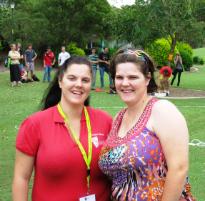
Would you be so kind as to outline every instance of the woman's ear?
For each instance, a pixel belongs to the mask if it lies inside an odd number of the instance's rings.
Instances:
[[[146,77],[147,83],[146,83],[148,87],[151,77],[151,73],[149,71]]]
[[[60,88],[62,88],[61,85],[62,80],[59,78],[58,79],[58,83]]]

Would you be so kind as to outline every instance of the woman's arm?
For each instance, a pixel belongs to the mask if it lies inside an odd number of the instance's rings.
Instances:
[[[157,134],[160,140],[162,147],[166,160],[168,168],[168,172],[167,172],[162,201],[178,201],[180,197],[185,183],[185,179],[187,174],[188,168],[188,143],[189,139],[188,134],[188,129],[185,120],[183,116],[173,104],[165,100],[161,100],[156,103],[153,109],[153,128]]]
[[[12,193],[13,201],[28,201],[28,186],[30,178],[32,173],[34,162],[34,157],[32,157],[21,152],[17,150],[16,151],[16,157],[14,171],[14,175],[12,187]]]

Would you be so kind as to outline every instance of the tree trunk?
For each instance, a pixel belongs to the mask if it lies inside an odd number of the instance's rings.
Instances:
[[[170,67],[171,63],[171,62],[173,59],[174,52],[177,41],[176,34],[172,34],[174,35],[170,35],[171,39],[171,47],[168,58],[168,64]]]

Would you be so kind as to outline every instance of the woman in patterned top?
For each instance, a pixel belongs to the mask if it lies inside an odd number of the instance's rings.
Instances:
[[[183,116],[173,104],[166,100],[158,100],[148,95],[156,90],[156,84],[154,80],[154,66],[150,57],[144,51],[129,49],[126,50],[119,50],[112,60],[111,65],[112,75],[115,81],[115,85],[118,93],[123,102],[127,105],[127,108],[121,110],[116,117],[113,123],[111,131],[107,140],[102,150],[99,161],[99,165],[103,172],[111,178],[112,182],[112,200],[127,201],[168,201],[187,200],[192,201],[195,199],[191,196],[190,187],[186,178],[188,169],[188,145],[189,137],[186,122]]]

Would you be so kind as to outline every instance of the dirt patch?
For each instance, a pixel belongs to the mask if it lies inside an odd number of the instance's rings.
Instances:
[[[169,97],[204,97],[205,99],[205,91],[199,90],[184,89],[180,88],[170,88],[170,93]]]

